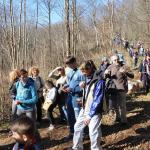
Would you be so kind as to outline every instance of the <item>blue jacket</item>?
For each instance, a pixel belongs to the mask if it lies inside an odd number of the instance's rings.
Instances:
[[[38,97],[34,82],[34,80],[30,78],[29,77],[25,85],[23,85],[21,81],[18,81],[16,84],[17,95],[16,96],[16,100],[21,101],[21,104],[17,105],[17,109],[28,110],[33,110],[38,99]]]
[[[90,107],[90,110],[88,115],[89,115],[91,119],[95,114],[100,113],[103,111],[103,102],[105,94],[105,80],[103,78],[102,74],[97,71],[94,72],[96,73],[94,73],[92,78],[91,79],[90,84],[89,82],[87,94],[85,98],[85,104],[86,102],[86,101],[88,94],[90,91],[93,84],[95,84],[94,90],[93,93],[93,98],[92,103]]]
[[[71,94],[73,95],[77,95],[81,93],[82,93],[82,89],[80,88],[79,84],[81,81],[85,81],[85,78],[82,73],[79,69],[75,69],[73,70],[72,70],[68,73],[67,78],[68,82],[67,80],[67,85],[71,90]]]
[[[105,82],[102,78],[101,80],[98,80],[94,89],[93,98],[93,102],[92,102],[90,110],[89,115],[91,118],[97,113],[101,113],[103,108],[102,109],[103,105],[103,101],[105,93]]]

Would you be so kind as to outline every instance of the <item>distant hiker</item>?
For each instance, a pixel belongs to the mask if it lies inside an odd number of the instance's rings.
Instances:
[[[143,83],[143,87],[145,92],[148,93],[150,88],[150,54],[148,55],[149,54],[145,55],[145,56],[143,60],[140,65],[139,70],[139,71],[141,75],[141,80]]]
[[[124,48],[127,50],[129,47],[129,42],[126,38]]]
[[[133,61],[134,67],[137,67],[138,59],[138,52],[134,52],[133,55]]]
[[[32,119],[25,116],[21,116],[23,117],[20,117],[12,122],[11,125],[12,137],[16,140],[16,144],[13,146],[13,150],[41,150],[40,145],[36,137],[36,129],[34,121]]]
[[[70,70],[67,75],[67,84],[65,85],[64,86],[63,90],[68,94],[67,101],[67,107],[68,121],[70,129],[70,134],[66,137],[66,141],[68,138],[68,140],[72,138],[73,136],[74,130],[74,126],[75,122],[78,117],[80,109],[81,109],[78,103],[77,104],[77,99],[81,97],[82,97],[82,90],[79,85],[80,82],[83,81],[84,81],[84,77],[81,71],[77,68],[77,64],[76,59],[74,56],[68,56],[65,61],[66,65],[70,68]]]
[[[68,118],[67,113],[66,105],[67,97],[67,92],[66,94],[63,90],[63,86],[67,83],[67,78],[65,72],[65,68],[60,66],[60,67],[55,68],[52,72],[49,73],[49,77],[52,78],[56,79],[56,87],[58,91],[57,101],[60,113],[60,123],[62,123],[66,122]]]
[[[54,125],[55,121],[53,115],[53,111],[54,109],[57,105],[56,99],[57,95],[57,90],[53,82],[49,80],[47,80],[46,79],[45,84],[46,89],[44,89],[44,93],[43,94],[45,98],[45,101],[43,107],[46,112],[47,114],[48,112],[49,119],[50,121],[49,130],[53,130],[54,129]]]
[[[12,70],[9,74],[9,81],[10,79],[9,90],[10,98],[12,101],[12,118],[10,118],[14,120],[16,118],[17,106],[16,101],[15,103],[17,91],[16,88],[16,82],[19,80],[20,74],[19,70],[15,69],[16,70]]]
[[[93,62],[94,61],[88,60],[82,64],[82,68],[81,68],[86,77],[85,83],[82,82],[82,85],[79,86],[83,86],[85,90],[85,94],[82,101],[82,108],[80,112],[74,127],[73,145],[72,149],[77,150],[83,150],[83,135],[84,129],[87,125],[89,128],[89,133],[91,144],[91,150],[101,150],[100,142],[101,132],[101,123],[102,111],[103,101],[105,90],[105,82],[102,77],[98,76],[100,75],[97,76],[95,68],[96,68]]]
[[[140,56],[144,56],[144,50],[143,45],[140,45],[140,47],[138,51]]]
[[[118,120],[119,118],[122,124],[126,124],[127,123],[126,112],[126,94],[128,90],[128,82],[127,77],[133,78],[134,76],[134,74],[124,65],[119,62],[119,56],[117,55],[115,55],[111,57],[113,64],[108,67],[105,72],[105,74],[109,76],[110,80],[111,81],[109,86],[108,87],[109,93],[110,91],[110,96],[109,107],[112,111],[113,113],[113,109],[115,110],[117,117]]]
[[[130,46],[129,51],[129,55],[132,59],[134,52],[134,50],[132,46]]]
[[[104,73],[107,68],[110,64],[108,58],[107,57],[103,57],[102,59],[102,63],[100,65],[99,70],[104,77]]]
[[[35,109],[36,103],[38,99],[38,97],[34,81],[33,79],[28,77],[28,73],[25,69],[21,69],[20,72],[20,78],[18,82],[17,80],[16,87],[17,92],[15,101],[17,105],[17,115],[20,116],[23,114],[24,114],[35,121],[36,119],[36,114]]]
[[[37,118],[36,116],[37,120],[36,118],[38,124],[41,122],[42,118],[42,103],[44,102],[43,91],[44,85],[44,81],[42,77],[40,76],[39,75],[40,72],[38,68],[36,67],[31,67],[29,70],[29,77],[30,77],[35,81],[37,93],[38,95],[38,100],[36,104],[37,111],[36,109]]]

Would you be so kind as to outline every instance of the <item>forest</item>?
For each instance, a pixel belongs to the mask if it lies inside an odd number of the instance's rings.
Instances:
[[[40,69],[40,74],[44,79],[48,78],[48,72],[56,67],[64,65],[64,60],[68,55],[72,55],[76,57],[79,64],[84,60],[92,59],[98,67],[99,66],[101,57],[106,56],[110,56],[116,49],[124,54],[124,50],[121,44],[122,40],[128,40],[131,45],[135,45],[139,42],[143,44],[145,48],[150,48],[150,0],[0,0],[0,79],[0,124],[10,121],[11,103],[8,96],[9,76],[9,72],[13,69],[19,69],[24,68],[28,70],[31,66],[36,66]],[[141,103],[134,104],[138,107],[147,106],[148,102],[146,102],[146,105]],[[125,55],[127,60],[127,64],[131,65],[129,56]],[[111,145],[106,145],[106,149],[111,149]],[[116,38],[118,43],[113,43]],[[132,108],[131,103],[127,104]],[[147,115],[149,111],[146,109]],[[145,98],[149,100],[149,97]],[[148,120],[149,116],[146,120]],[[54,143],[54,145],[58,142]]]

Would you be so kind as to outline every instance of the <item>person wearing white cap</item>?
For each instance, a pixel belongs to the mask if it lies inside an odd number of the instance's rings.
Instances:
[[[108,85],[108,90],[110,93],[109,108],[113,110],[114,109],[116,113],[117,116],[116,119],[120,120],[122,124],[126,124],[127,123],[126,112],[126,94],[128,90],[128,86],[127,77],[134,78],[134,74],[124,65],[119,62],[119,57],[118,55],[114,55],[111,57],[112,63],[106,70],[105,73],[108,77],[109,74],[110,82],[112,84]]]

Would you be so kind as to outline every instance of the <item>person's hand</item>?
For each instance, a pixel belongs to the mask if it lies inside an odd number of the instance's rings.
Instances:
[[[91,119],[90,117],[86,117],[84,120],[84,124],[87,125],[90,123]]]
[[[119,72],[124,73],[125,73],[125,69],[124,68],[120,68],[119,71]]]
[[[83,81],[79,83],[80,88],[84,88],[86,86],[85,81]]]
[[[82,97],[78,98],[77,97],[77,101],[76,99],[78,105],[81,107],[82,105]]]
[[[17,105],[21,104],[21,101],[17,100],[16,99],[16,103]]]
[[[71,93],[71,90],[68,86],[66,89],[65,87],[65,92],[69,93],[70,91]]]
[[[110,70],[106,69],[104,73],[106,76],[106,74],[110,74]]]

